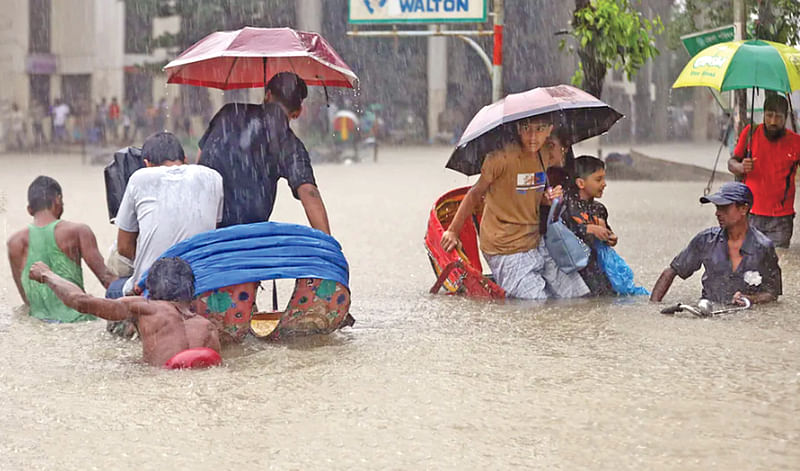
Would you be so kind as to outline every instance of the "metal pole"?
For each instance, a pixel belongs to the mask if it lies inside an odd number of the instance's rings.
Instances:
[[[502,77],[503,65],[503,39],[504,17],[504,0],[494,0],[494,35],[493,58],[492,81],[492,102],[498,101],[503,96],[503,82]]]
[[[472,39],[465,36],[459,35],[458,37],[469,45],[479,56],[487,68],[488,74],[491,77],[493,73],[493,66],[492,61],[487,54],[479,44]]]
[[[422,36],[426,37],[431,36],[474,36],[481,37],[494,35],[494,31],[478,30],[392,30],[387,31],[348,31],[345,35],[355,37],[418,37]]]
[[[734,126],[737,139],[745,125],[746,119],[747,94],[746,90],[734,90],[734,102],[735,106],[733,110]],[[734,37],[734,40],[741,40],[745,38],[746,17],[745,4],[745,0],[733,0]]]

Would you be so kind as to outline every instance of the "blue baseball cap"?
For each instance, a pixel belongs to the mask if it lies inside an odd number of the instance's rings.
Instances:
[[[744,183],[738,182],[729,182],[722,185],[718,192],[710,195],[701,197],[700,202],[704,204],[709,203],[722,206],[735,203],[753,205],[753,195],[750,189]]]

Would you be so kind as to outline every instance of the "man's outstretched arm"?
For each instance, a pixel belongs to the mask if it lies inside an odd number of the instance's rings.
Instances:
[[[304,183],[297,188],[297,193],[303,206],[310,225],[314,228],[326,233],[330,235],[330,230],[327,212],[320,193],[317,187],[310,183]]]
[[[146,314],[147,308],[142,302],[136,303],[137,309],[131,309],[133,303],[94,297],[84,292],[76,285],[53,273],[47,265],[42,262],[36,262],[31,267],[29,275],[32,280],[44,283],[52,290],[65,305],[80,312],[97,316],[107,320],[124,320],[137,315]]]
[[[660,302],[668,291],[677,273],[672,267],[667,267],[662,273],[654,285],[650,299],[651,301]]]

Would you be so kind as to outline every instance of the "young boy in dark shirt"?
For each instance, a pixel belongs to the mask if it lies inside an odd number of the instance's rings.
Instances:
[[[617,244],[618,239],[608,224],[608,212],[604,205],[595,199],[601,198],[606,185],[605,176],[605,166],[603,161],[593,156],[580,156],[575,161],[575,169],[574,182],[578,192],[565,192],[565,201],[566,209],[562,215],[563,222],[581,239],[592,249],[587,266],[579,271],[584,281],[594,296],[606,296],[615,294],[605,273],[598,263],[596,252],[593,248],[596,240],[608,243],[612,247]]]

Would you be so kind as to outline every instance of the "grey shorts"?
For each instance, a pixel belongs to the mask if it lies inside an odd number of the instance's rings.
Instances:
[[[793,225],[794,215],[774,217],[749,214],[749,222],[762,233],[772,240],[776,247],[788,248],[793,232]]]
[[[528,251],[506,255],[484,255],[497,283],[505,290],[508,297],[523,299],[540,300],[548,298],[567,298],[580,297],[589,293],[589,289],[577,271],[570,274],[565,273],[559,269],[547,250],[544,243],[540,243],[538,247]]]

